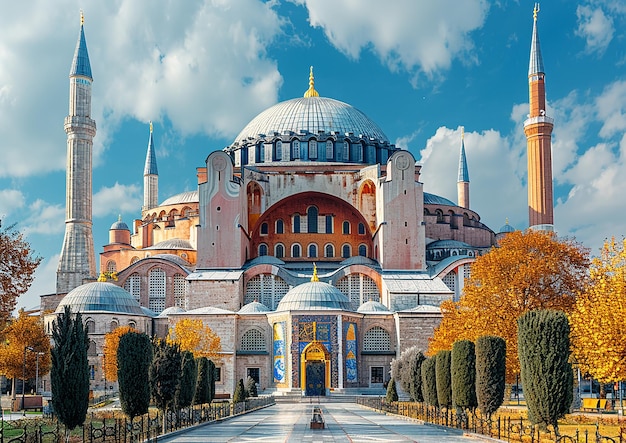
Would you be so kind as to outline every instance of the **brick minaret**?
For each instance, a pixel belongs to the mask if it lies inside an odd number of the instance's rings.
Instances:
[[[461,207],[470,209],[470,201],[469,186],[470,182],[464,144],[464,128],[462,128],[462,141],[460,150],[459,165],[457,187],[457,193],[458,205]]]
[[[533,12],[534,20],[528,77],[529,81],[529,93],[530,111],[527,119],[524,123],[524,129],[527,139],[529,228],[534,229],[553,231],[553,195],[551,145],[551,135],[553,128],[553,119],[546,116],[545,76],[537,28],[537,15],[540,6],[536,4]]]
[[[81,12],[81,26],[69,77],[70,81],[69,115],[65,118],[64,127],[67,137],[66,206],[66,230],[57,272],[57,281],[56,290],[58,294],[66,293],[85,282],[96,278],[96,270],[92,228],[92,159],[93,141],[96,131],[95,121],[91,119],[91,90],[93,81],[83,26],[83,18]]]

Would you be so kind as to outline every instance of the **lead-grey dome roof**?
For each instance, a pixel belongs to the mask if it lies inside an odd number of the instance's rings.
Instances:
[[[350,105],[334,99],[321,97],[306,97],[288,100],[277,104],[263,111],[252,120],[248,124],[235,139],[233,144],[246,144],[251,139],[257,139],[260,134],[270,136],[276,133],[280,134],[291,133],[297,134],[302,132],[313,134],[337,132],[342,136],[347,133],[352,133],[357,137],[362,136],[366,139],[373,139],[381,143],[389,143],[389,140],[380,127],[362,112]]]
[[[373,312],[380,313],[390,313],[390,310],[386,306],[381,303],[377,301],[370,300],[362,304],[357,310],[357,312],[362,313],[369,313]]]
[[[81,312],[80,313],[100,311],[129,314],[142,315],[146,315],[137,301],[129,292],[118,286],[112,283],[106,282],[92,282],[80,286],[69,292],[61,301],[56,309],[55,313],[63,313],[65,306],[69,306],[73,313]]]
[[[256,301],[247,304],[242,307],[238,312],[240,314],[249,314],[266,313],[272,311],[267,306],[263,304]]]
[[[335,287],[327,283],[316,281],[312,281],[297,286],[291,289],[282,299],[278,305],[277,311],[298,310],[351,310],[349,299]]]

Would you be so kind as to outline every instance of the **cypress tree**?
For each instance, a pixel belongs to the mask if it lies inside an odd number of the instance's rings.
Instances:
[[[392,377],[387,387],[386,396],[386,402],[389,403],[396,402],[398,401],[398,397],[395,379],[393,378]]]
[[[454,343],[451,352],[451,375],[452,403],[456,408],[467,409],[474,411],[477,406],[476,387],[476,365],[475,348],[474,343],[468,340],[462,340]]]
[[[154,355],[149,373],[151,396],[154,403],[157,408],[163,412],[162,434],[166,432],[166,413],[173,403],[175,397],[181,370],[181,363],[182,359],[179,346],[175,344],[170,345],[160,339],[155,345]]]
[[[153,346],[149,337],[145,333],[129,332],[120,337],[117,353],[118,378],[121,409],[130,419],[131,423],[135,417],[147,413],[150,402],[150,394],[149,371],[153,356]]]
[[[208,366],[207,370],[209,382],[209,403],[212,402],[215,397],[216,389],[215,391],[216,373],[216,367],[213,361],[212,360],[208,360]]]
[[[244,386],[243,379],[239,379],[238,383],[237,383],[235,391],[233,395],[233,404],[244,402],[246,398],[245,388]]]
[[[420,402],[424,402],[424,398],[422,390],[422,386],[421,367],[426,358],[422,352],[418,351],[413,357],[410,362],[411,386],[411,397],[413,401]]]
[[[205,357],[201,357],[197,359],[198,376],[197,381],[196,390],[194,398],[194,404],[203,404],[210,403],[210,383],[208,370],[209,366],[209,360]]]
[[[524,388],[524,393],[528,408],[528,415],[531,422],[538,425],[542,428],[552,425],[558,437],[558,420],[568,412],[573,398],[573,374],[571,365],[569,361],[569,335],[570,329],[566,314],[561,311],[545,310],[528,311],[518,318],[518,353],[520,362],[521,378]]]
[[[84,327],[80,312],[73,319],[71,310],[69,306],[65,306],[64,312],[59,314],[53,324],[52,335],[54,346],[51,350],[51,380],[52,402],[54,410],[59,420],[70,430],[84,423],[87,412],[89,400],[89,368],[87,356],[88,344],[87,332]]]
[[[251,376],[248,376],[246,380],[246,390],[248,394],[248,397],[258,397],[258,393],[257,389],[256,382]]]
[[[486,415],[487,419],[491,421],[491,416],[502,404],[504,400],[506,369],[506,343],[504,339],[496,336],[482,336],[477,339],[475,348],[476,358],[476,389],[478,405],[482,413]]]
[[[421,369],[422,387],[422,391],[425,403],[432,406],[438,407],[439,405],[437,398],[436,364],[436,358],[434,357],[427,358],[422,362]]]
[[[175,403],[177,409],[185,408],[191,405],[195,395],[197,378],[197,369],[195,360],[192,353],[189,351],[183,351],[181,354],[181,362],[179,382],[176,390]]]
[[[435,357],[436,388],[437,396],[437,401],[440,407],[446,408],[450,408],[452,404],[451,376],[450,372],[451,356],[451,351],[447,350],[440,350]]]

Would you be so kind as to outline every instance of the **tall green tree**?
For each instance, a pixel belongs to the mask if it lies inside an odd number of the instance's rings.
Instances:
[[[175,403],[177,409],[189,407],[192,403],[196,391],[197,375],[197,368],[195,359],[190,351],[183,351],[181,357],[181,365],[179,382],[176,390]]]
[[[248,397],[258,397],[258,393],[257,389],[256,382],[251,376],[247,376],[245,387],[248,394]]]
[[[558,420],[568,412],[573,399],[573,373],[569,358],[570,346],[569,335],[570,329],[566,314],[561,311],[543,310],[529,311],[518,319],[518,348],[522,382],[524,387],[524,393],[528,408],[528,415],[531,422],[544,428],[550,425],[554,428],[555,434],[559,436]]]
[[[439,405],[437,398],[437,390],[436,367],[436,357],[431,357],[425,359],[422,363],[421,367],[422,387],[422,391],[425,403],[432,406],[438,407]]]
[[[208,369],[209,371],[209,360],[205,357],[201,357],[196,360],[198,370],[198,374],[195,394],[194,397],[194,404],[203,404],[210,403],[211,399],[211,390]]]
[[[150,402],[150,394],[149,371],[153,356],[153,346],[149,337],[145,333],[128,332],[120,337],[117,353],[117,378],[119,385],[120,402],[122,410],[130,419],[131,423],[135,417],[147,413]]]
[[[70,430],[84,423],[87,412],[89,400],[89,368],[87,356],[88,346],[87,332],[84,327],[80,312],[73,316],[70,307],[66,306],[63,313],[59,314],[52,324],[52,335],[54,346],[51,351],[52,366],[51,371],[51,380],[52,402],[54,410],[59,420]]]
[[[392,377],[388,384],[386,394],[386,402],[389,403],[397,402],[398,400],[398,396],[395,379]]]
[[[162,433],[166,433],[166,412],[173,405],[180,375],[182,358],[178,344],[168,344],[164,341],[160,340],[154,344],[154,356],[150,368],[149,373],[151,397],[156,407],[162,411],[163,420],[162,425]]]
[[[233,404],[235,404],[243,402],[246,400],[246,392],[244,384],[243,379],[239,379],[238,384],[237,382],[236,388],[233,395]]]
[[[418,351],[413,357],[409,363],[409,367],[412,381],[410,386],[411,390],[411,397],[413,401],[420,402],[424,401],[422,386],[421,367],[426,358],[422,352],[423,351]]]
[[[482,336],[477,339],[475,347],[476,359],[476,390],[478,406],[483,414],[490,420],[493,413],[503,404],[506,380],[506,341],[500,337],[494,336]]]
[[[217,372],[216,366],[212,360],[208,360],[208,366],[207,371],[209,378],[209,388],[210,393],[209,398],[209,402],[212,402],[213,399],[215,399],[215,395],[216,391],[215,385],[217,376],[216,372]]]
[[[451,352],[451,376],[452,402],[455,407],[465,410],[468,409],[473,412],[477,406],[476,387],[476,365],[475,346],[473,342],[466,340],[461,340],[454,343]]]
[[[451,371],[450,373],[451,363],[451,351],[442,350],[437,353],[435,357],[436,388],[437,396],[437,401],[440,407],[449,409],[452,404]]]

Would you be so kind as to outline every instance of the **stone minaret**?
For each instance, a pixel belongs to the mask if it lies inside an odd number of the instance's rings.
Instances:
[[[457,187],[457,192],[458,206],[469,209],[470,205],[469,182],[469,176],[466,157],[464,143],[464,128],[462,128],[462,141],[460,150],[459,165]]]
[[[144,201],[142,211],[145,211],[158,206],[158,173],[155,152],[153,138],[153,126],[151,121],[150,124],[150,133],[145,165],[144,172]]]
[[[92,159],[93,141],[96,131],[95,121],[91,119],[91,90],[93,81],[83,26],[84,20],[81,12],[81,26],[69,77],[70,81],[69,115],[65,118],[64,127],[67,137],[66,196],[66,225],[64,241],[58,266],[56,291],[59,295],[66,293],[87,281],[97,279],[92,229]]]
[[[529,93],[530,111],[527,119],[524,123],[524,129],[527,139],[529,228],[538,230],[553,231],[553,195],[551,145],[551,135],[553,128],[553,119],[546,116],[545,76],[537,28],[537,15],[539,11],[539,5],[535,4],[533,15],[534,19],[528,78],[529,82]]]

